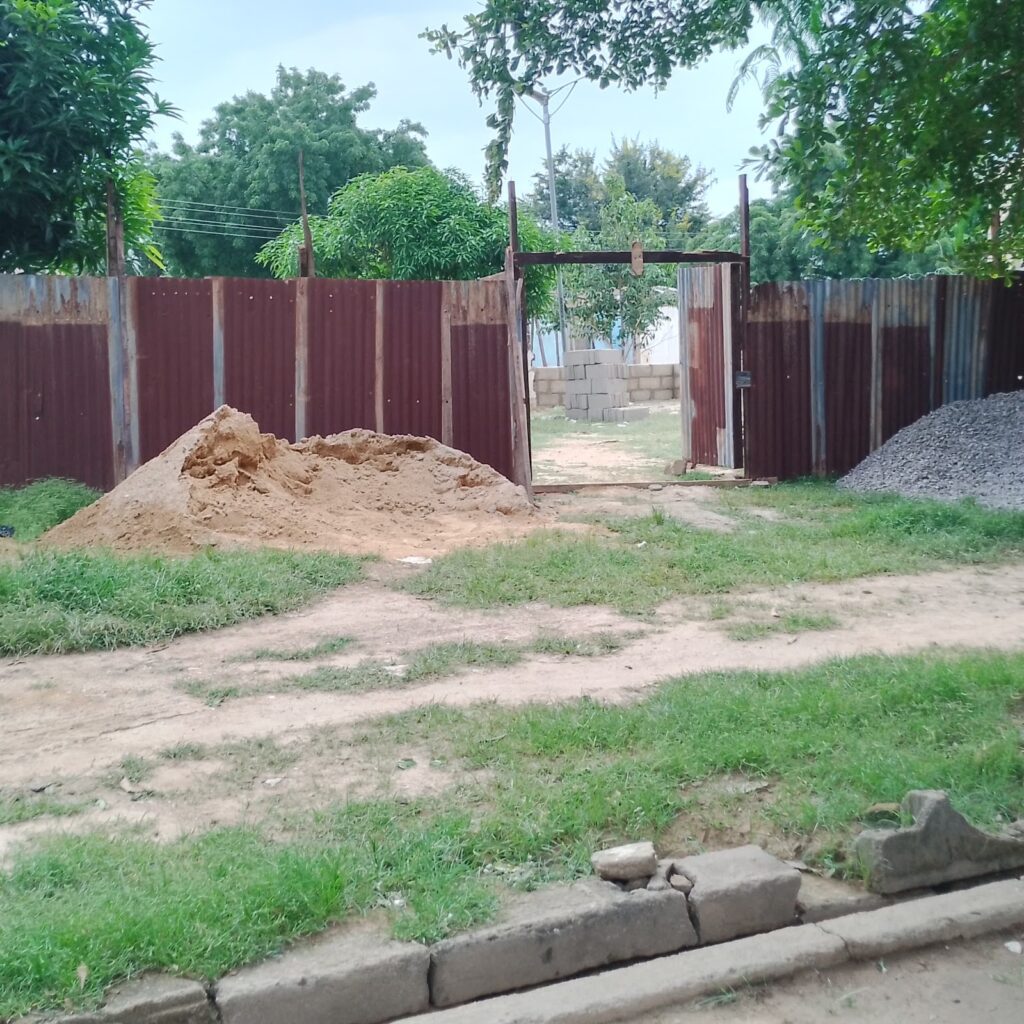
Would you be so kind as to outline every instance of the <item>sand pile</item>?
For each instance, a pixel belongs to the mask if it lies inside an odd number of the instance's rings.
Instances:
[[[382,435],[361,429],[292,444],[262,432],[250,416],[223,405],[109,493],[45,535],[42,542],[62,547],[98,546],[123,551],[191,552],[203,547],[269,547],[379,554],[389,557],[439,554],[460,546],[520,535],[546,523],[519,487],[471,457],[428,438]]]

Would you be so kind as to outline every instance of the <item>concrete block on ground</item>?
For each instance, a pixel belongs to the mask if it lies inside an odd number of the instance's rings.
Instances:
[[[888,905],[888,900],[880,895],[866,892],[855,885],[817,875],[812,872],[802,872],[797,902],[797,913],[803,923],[813,923],[880,908]]]
[[[589,396],[577,396],[587,400],[587,408],[592,414],[596,413],[597,417],[601,419],[603,410],[613,407],[617,404],[608,395],[592,394]]]
[[[630,397],[632,401],[639,402],[651,401],[652,393],[649,389],[639,388],[633,388],[630,392]]]
[[[576,394],[566,393],[566,404],[567,408],[587,410],[589,406],[589,396],[584,394]]]
[[[867,871],[867,885],[873,892],[894,893],[962,879],[1024,868],[1024,839],[987,833],[974,828],[953,808],[945,792],[922,790],[908,793],[902,807],[914,817],[914,826],[892,830],[866,830],[857,837],[854,846],[856,855]]]
[[[638,379],[637,386],[642,389],[655,390],[660,386],[660,379],[657,377],[648,375]]]
[[[566,410],[566,419],[577,421],[583,420],[584,421],[589,420],[589,414],[586,409],[568,408]]]
[[[622,407],[608,408],[603,410],[603,419],[607,422],[635,422],[647,418],[650,412],[649,408],[641,406],[626,406]]]
[[[577,379],[579,380],[586,379],[586,364],[575,364],[566,367],[566,374],[565,379]]]
[[[672,400],[675,396],[673,389],[669,387],[667,388],[657,389],[651,394],[654,401],[663,401]]]
[[[736,848],[678,859],[677,870],[695,883],[688,899],[702,945],[714,943],[794,924],[796,917],[796,901],[800,886],[800,873],[755,845]]]
[[[658,860],[652,842],[636,842],[598,851],[592,854],[591,861],[595,873],[602,879],[617,881],[629,881],[639,878],[648,878],[654,875]]]
[[[904,902],[878,910],[855,914],[820,923],[815,926],[841,939],[854,959],[870,959],[939,942],[973,938],[996,931],[1024,926],[1024,882],[1013,879]]]
[[[63,1016],[56,1020],[51,1016],[35,1015],[21,1019],[14,1024],[41,1024],[44,1020],[58,1024],[215,1024],[217,1018],[203,985],[195,981],[162,974],[155,974],[137,978],[111,989],[102,1009],[88,1013]]]
[[[649,375],[648,365],[644,364],[631,364],[627,366],[627,374],[629,378],[637,378]]]
[[[593,381],[585,379],[581,380],[575,379],[565,381],[565,392],[567,395],[584,394],[590,394],[593,389]]]
[[[417,1018],[417,1024],[602,1024],[625,1020],[642,1020],[657,1011],[729,989],[775,980],[806,970],[830,968],[849,959],[843,942],[811,925],[768,935],[761,935],[710,948],[696,949],[537,989],[499,997]]]
[[[349,933],[291,949],[281,956],[222,978],[215,987],[215,999],[224,1024],[355,1024],[374,1024],[425,1011],[429,1006],[429,983],[430,952],[423,946],[389,941],[368,933]]]
[[[612,884],[592,879],[567,887],[537,891],[515,903],[502,923],[441,942],[432,948],[431,997],[434,1007],[454,1006],[483,996],[516,990],[566,977],[614,963],[670,953],[696,944],[696,935],[689,920],[684,894],[673,892],[625,894]]]

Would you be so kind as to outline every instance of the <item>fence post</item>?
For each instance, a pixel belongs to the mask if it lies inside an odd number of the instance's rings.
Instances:
[[[308,373],[309,329],[308,293],[309,278],[300,278],[295,281],[295,438],[296,442],[307,436],[307,423],[309,390]]]
[[[442,444],[453,446],[453,404],[452,355],[452,316],[453,294],[460,286],[453,282],[442,282],[441,319],[441,386]]]
[[[524,372],[522,324],[520,310],[522,282],[516,280],[511,246],[507,251],[505,273],[507,327],[509,347],[510,394],[512,409],[514,482],[525,489],[528,496],[532,501],[532,478]]]
[[[385,284],[384,280],[378,280],[376,284],[375,299],[375,340],[374,385],[375,428],[378,433],[383,433],[385,421],[384,414],[384,370],[385,322]]]
[[[214,277],[211,282],[212,308],[212,342],[213,364],[213,403],[215,410],[226,403],[226,383],[224,337],[225,311],[224,278]]]
[[[130,278],[112,276],[107,278],[107,330],[108,376],[110,398],[113,454],[113,474],[115,487],[140,465],[137,345],[135,305],[129,298]]]

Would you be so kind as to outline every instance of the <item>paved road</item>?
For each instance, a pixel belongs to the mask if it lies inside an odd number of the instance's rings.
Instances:
[[[834,1021],[862,1024],[1024,1024],[1024,956],[1007,950],[1004,942],[1024,939],[1024,934],[1007,933],[953,946],[938,946],[884,961],[844,966],[828,971],[812,972],[779,984],[739,991],[634,1020],[631,1024],[821,1024]]]

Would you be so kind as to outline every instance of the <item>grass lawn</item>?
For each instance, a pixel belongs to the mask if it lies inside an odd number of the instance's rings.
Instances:
[[[763,812],[776,834],[803,838],[825,863],[841,864],[843,840],[872,802],[899,800],[909,788],[947,788],[959,809],[984,826],[1024,813],[1024,751],[1021,743],[1024,655],[973,654],[949,657],[862,658],[785,673],[723,673],[669,681],[636,705],[606,706],[585,700],[563,706],[428,708],[369,724],[356,742],[400,756],[406,745],[478,773],[452,793],[413,802],[390,799],[320,808],[275,829],[275,840],[255,830],[224,830],[162,846],[135,838],[53,837],[19,853],[10,871],[0,875],[0,1018],[43,1006],[94,1000],[114,980],[151,967],[209,978],[346,916],[384,907],[399,937],[431,941],[492,916],[506,882],[523,885],[588,873],[590,852],[603,843],[673,835],[673,848],[697,849],[704,828],[728,811],[698,799],[709,782],[722,777],[762,780],[773,790]],[[167,755],[179,759],[203,754],[185,745]],[[83,963],[90,971],[81,991],[76,971]]]
[[[361,560],[344,556],[270,551],[204,552],[189,558],[117,555],[100,551],[53,551],[16,543],[11,557],[0,560],[0,656],[67,652],[155,642],[191,631],[219,627],[261,615],[293,609],[323,592],[351,582],[361,575]],[[0,490],[0,523],[16,526],[15,541],[33,539],[97,498],[96,492],[70,481],[46,480],[23,488]]]
[[[991,511],[970,503],[948,504],[883,496],[859,496],[837,491],[829,482],[811,482],[719,492],[719,511],[734,518],[735,529],[720,533],[683,524],[656,508],[648,517],[607,521],[612,537],[544,531],[518,543],[454,552],[406,584],[411,591],[457,605],[482,608],[542,601],[557,605],[606,605],[641,614],[678,595],[725,593],[741,587],[839,580],[882,573],[911,573],[947,566],[995,562],[1024,555],[1024,513]]]

